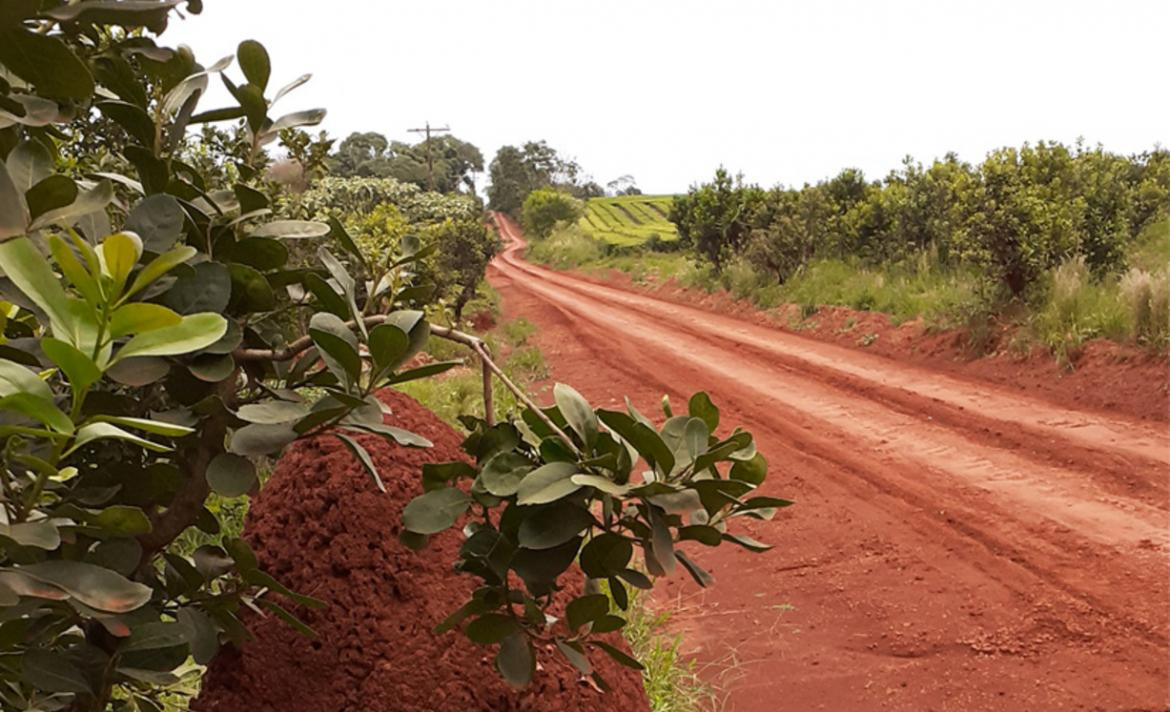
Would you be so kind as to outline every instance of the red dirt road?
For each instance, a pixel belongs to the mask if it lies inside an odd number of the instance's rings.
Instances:
[[[777,547],[761,556],[726,547],[693,552],[717,579],[706,591],[677,576],[661,588],[660,601],[682,608],[672,623],[684,636],[684,646],[730,710],[1169,710],[1170,426],[1113,414],[1071,410],[1004,388],[801,337],[734,318],[574,278],[523,262],[518,228],[499,220],[508,247],[490,268],[489,279],[503,294],[505,317],[524,316],[541,327],[536,336],[556,380],[571,382],[594,402],[612,406],[627,394],[648,413],[664,392],[678,403],[694,390],[708,390],[724,411],[723,423],[751,428],[772,466],[766,492],[798,501],[775,520],[746,529]]]

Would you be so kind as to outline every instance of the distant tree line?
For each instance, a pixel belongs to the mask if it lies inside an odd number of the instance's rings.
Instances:
[[[560,155],[557,151],[543,141],[527,142],[520,147],[502,146],[489,166],[488,208],[509,214],[515,218],[520,219],[525,199],[536,189],[553,188],[579,199],[602,196],[606,192],[599,184],[585,176],[580,166],[573,160]]]
[[[741,257],[782,284],[813,258],[830,257],[877,263],[905,260],[929,249],[943,266],[976,265],[986,270],[992,282],[1008,296],[1019,297],[1047,270],[1077,255],[1098,276],[1124,267],[1126,245],[1154,218],[1170,210],[1170,151],[1161,148],[1129,157],[1078,144],[1071,147],[1053,141],[992,151],[981,164],[971,165],[950,154],[926,166],[909,159],[882,180],[868,181],[858,169],[846,169],[833,178],[799,188],[776,187],[768,191],[718,169],[714,181],[693,187],[687,194],[676,197],[670,216],[685,246],[719,272],[731,258]]]
[[[390,141],[382,134],[375,132],[354,132],[342,141],[328,159],[331,175],[343,177],[392,178],[400,182],[415,185],[425,190],[429,187],[430,173],[427,156],[428,141],[411,144],[398,141]],[[484,157],[475,145],[450,135],[430,137],[429,146],[434,173],[434,191],[441,193],[475,193],[475,176],[484,171]]]

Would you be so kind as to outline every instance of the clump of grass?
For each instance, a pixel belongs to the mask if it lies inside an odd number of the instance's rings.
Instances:
[[[1130,318],[1116,284],[1110,281],[1097,280],[1092,277],[1082,257],[1077,257],[1065,261],[1051,273],[1039,304],[1035,305],[1031,323],[1033,334],[1063,363],[1074,362],[1081,346],[1086,340],[1099,337],[1122,341],[1132,334]]]
[[[502,325],[501,330],[506,342],[513,347],[518,347],[526,345],[528,340],[536,331],[536,327],[523,316]]]
[[[592,237],[577,224],[561,227],[546,239],[530,242],[527,251],[527,256],[534,261],[558,269],[569,269],[599,261],[606,253],[606,248],[602,243]]]
[[[1128,309],[1134,338],[1138,341],[1154,347],[1164,345],[1170,335],[1170,272],[1164,270],[1158,275],[1139,268],[1132,268],[1120,279],[1119,288],[1121,298]]]
[[[670,611],[652,611],[645,593],[630,589],[629,607],[624,612],[611,602],[613,613],[627,619],[622,632],[635,658],[644,665],[643,683],[652,712],[698,712],[716,709],[718,705],[717,691],[698,676],[695,662],[684,660],[681,651],[682,635],[669,633],[666,628],[671,616]],[[602,580],[601,587],[608,595],[608,585]]]

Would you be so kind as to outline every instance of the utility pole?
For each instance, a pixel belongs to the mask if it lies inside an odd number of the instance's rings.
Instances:
[[[425,137],[426,157],[428,169],[428,187],[430,191],[434,191],[434,179],[433,160],[431,144],[431,139],[432,133],[450,133],[450,126],[438,127],[432,127],[427,120],[424,128],[418,128],[408,129],[409,132],[416,133],[425,133]]]

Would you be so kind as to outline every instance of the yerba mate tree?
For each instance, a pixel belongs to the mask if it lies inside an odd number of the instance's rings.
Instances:
[[[404,381],[436,375],[455,364],[416,361],[432,332],[462,340],[494,367],[479,341],[428,323],[432,285],[418,283],[416,264],[430,256],[406,238],[401,255],[363,255],[341,224],[289,219],[276,213],[279,187],[266,179],[267,147],[289,131],[321,122],[324,111],[273,112],[308,75],[273,90],[270,59],[260,43],[243,41],[235,55],[204,66],[186,47],[168,48],[153,40],[181,10],[199,13],[199,0],[3,0],[0,14],[0,708],[31,710],[158,710],[169,692],[211,660],[222,644],[245,642],[247,615],[274,615],[310,635],[295,610],[325,604],[289,590],[263,571],[245,541],[233,537],[183,553],[175,540],[193,527],[215,536],[222,526],[207,504],[211,492],[235,498],[258,490],[257,463],[305,436],[338,437],[381,487],[373,460],[354,435],[373,433],[396,447],[427,447],[427,440],[398,427],[374,393]],[[621,627],[621,618],[603,613],[596,583],[569,607],[567,629],[547,613],[550,595],[575,558],[593,582],[607,579],[612,599],[624,606],[625,585],[650,586],[631,554],[644,548],[646,572],[660,575],[679,561],[703,584],[708,577],[674,546],[687,540],[765,548],[726,530],[732,516],[767,516],[784,501],[747,496],[767,470],[746,432],[716,438],[717,412],[704,395],[691,400],[691,414],[656,428],[637,415],[592,410],[569,388],[559,388],[557,406],[500,424],[469,420],[468,450],[479,463],[426,469],[423,496],[406,511],[407,543],[417,547],[476,504],[459,567],[484,580],[471,602],[449,621],[478,643],[500,643],[499,667],[513,684],[524,685],[535,666],[530,639],[552,639],[581,671],[589,669],[585,644],[624,657],[588,635]],[[243,143],[213,171],[187,154],[189,127],[231,121]],[[227,87],[233,105],[200,111],[199,103],[213,80]],[[632,477],[640,457],[651,469]],[[451,485],[472,477],[471,491]]]

